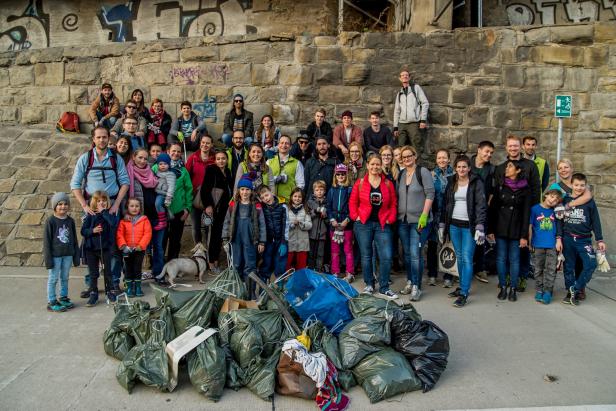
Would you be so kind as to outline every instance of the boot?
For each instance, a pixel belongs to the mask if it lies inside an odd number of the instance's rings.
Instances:
[[[167,216],[166,212],[162,211],[164,212],[158,212],[157,215],[157,223],[153,228],[154,231],[159,231],[165,229],[167,226]]]
[[[517,300],[517,296],[516,287],[510,287],[509,291],[508,300],[512,302],[518,301]]]
[[[134,280],[134,295],[137,297],[143,297],[144,295],[144,294],[141,288],[141,280]]]
[[[134,285],[135,281],[133,280],[126,280],[125,293],[128,297],[134,297],[135,295]]]
[[[507,288],[505,287],[500,287],[500,290],[497,297],[500,300],[505,300],[507,297]]]

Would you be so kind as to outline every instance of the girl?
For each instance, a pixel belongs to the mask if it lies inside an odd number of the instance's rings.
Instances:
[[[363,151],[361,143],[354,141],[349,144],[348,153],[346,158],[345,165],[347,166],[349,179],[349,185],[352,186],[354,185],[356,180],[363,178],[366,173],[366,166],[363,160]]]
[[[235,179],[234,188],[235,192],[238,188],[239,181],[245,174],[249,174],[245,176],[253,181],[253,190],[263,184],[268,185],[271,191],[275,193],[275,180],[271,168],[266,163],[263,148],[257,143],[253,143],[249,145],[247,157],[238,167]]]
[[[199,150],[193,153],[188,159],[186,164],[186,168],[190,175],[193,189],[193,196],[198,198],[201,196],[200,189],[204,181],[206,169],[209,165],[214,163],[214,154],[212,137],[208,135],[204,135],[200,137]],[[203,237],[202,222],[203,209],[194,206],[191,212],[192,228],[192,235],[194,244],[201,243]],[[201,207],[203,203],[198,206]]]
[[[148,110],[145,104],[144,96],[143,92],[139,89],[136,89],[132,91],[130,99],[136,103],[137,107],[137,114],[146,118],[147,120],[149,113],[148,115]]]
[[[329,222],[331,227],[330,234],[332,238],[331,245],[332,271],[334,274],[340,277],[340,247],[344,247],[346,273],[343,278],[350,283],[354,280],[353,230],[353,225],[350,219],[349,212],[349,200],[352,189],[349,185],[348,172],[347,167],[343,164],[338,164],[335,168],[335,172],[332,186],[327,195],[327,209]]]
[[[122,251],[124,259],[126,290],[127,296],[131,297],[135,296],[140,297],[144,295],[141,288],[141,272],[145,251],[151,241],[152,235],[152,227],[147,217],[141,214],[141,202],[132,196],[127,203],[127,213],[122,221],[120,221],[116,235],[118,249]]]
[[[172,119],[170,115],[163,109],[163,102],[159,99],[154,99],[149,111],[147,129],[147,138],[148,148],[157,143],[164,151],[167,144],[167,136],[171,127]]]
[[[528,247],[529,224],[531,201],[531,192],[527,180],[519,177],[522,170],[517,160],[508,160],[506,163],[504,180],[502,184],[496,186],[489,210],[489,236],[492,241],[496,238],[497,260],[497,269],[500,289],[497,299],[502,300],[517,301],[516,289],[518,282],[520,259],[520,248]],[[507,273],[510,277],[509,283],[510,289],[507,294]]]
[[[265,151],[266,158],[269,159],[273,157],[277,151],[278,140],[279,140],[281,134],[279,128],[275,126],[273,118],[271,115],[267,114],[262,117],[260,124],[255,133],[254,138],[254,142],[261,144]]]
[[[257,273],[257,255],[264,252],[266,240],[266,233],[265,220],[261,205],[256,201],[253,191],[253,181],[247,176],[243,176],[238,183],[238,191],[229,205],[222,230],[223,241],[230,244],[232,249],[233,263],[235,268],[247,285],[249,292],[249,299],[254,299],[254,285],[249,279],[249,273]]]
[[[289,205],[287,215],[287,220],[289,224],[288,255],[286,271],[293,267],[297,270],[307,267],[307,256],[310,249],[309,232],[312,227],[312,220],[304,205],[304,195],[301,188],[297,187],[292,190],[289,200]]]
[[[312,219],[312,227],[309,234],[310,242],[310,252],[308,264],[310,268],[320,272],[330,272],[325,265],[325,251],[327,239],[327,201],[326,194],[327,186],[324,180],[318,180],[313,183],[312,194],[308,198],[306,204],[306,208]]]
[[[481,178],[474,174],[470,175],[471,163],[469,158],[463,155],[456,159],[454,166],[457,173],[449,178],[441,209],[439,229],[439,236],[442,242],[447,234],[452,240],[457,260],[460,282],[460,287],[449,295],[457,298],[452,305],[460,308],[466,305],[473,275],[473,258],[475,243],[482,245],[485,239],[485,228],[487,209],[484,188]]]
[[[109,302],[116,302],[116,297],[112,286],[111,263],[111,253],[115,239],[113,233],[114,220],[108,211],[110,204],[110,200],[108,194],[103,191],[96,191],[92,196],[90,203],[90,208],[94,211],[93,215],[87,214],[83,223],[81,230],[81,234],[84,240],[83,245],[87,264],[90,276],[90,293],[89,298],[86,304],[89,308],[97,304],[98,298],[98,290],[99,266],[102,262],[105,288],[105,291]]]

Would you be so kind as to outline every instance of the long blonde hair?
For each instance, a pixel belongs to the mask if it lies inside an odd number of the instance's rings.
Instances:
[[[394,158],[394,151],[392,147],[388,145],[385,145],[380,148],[379,153],[382,163],[383,163],[382,155],[386,151],[390,151],[392,158],[391,163],[388,171],[383,164],[382,167],[383,171],[387,176],[390,172],[395,182],[397,181],[400,170]]]
[[[97,206],[97,202],[102,199],[106,200],[108,209],[110,206],[111,208],[111,204],[109,195],[104,191],[98,190],[93,193],[90,200],[90,207],[94,212],[98,212]]]

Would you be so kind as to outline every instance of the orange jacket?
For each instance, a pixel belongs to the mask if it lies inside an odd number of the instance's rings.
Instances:
[[[145,251],[152,238],[152,227],[147,217],[142,216],[133,223],[133,221],[124,219],[120,221],[116,236],[117,245],[120,250],[124,245],[132,248],[139,246],[141,250]]]

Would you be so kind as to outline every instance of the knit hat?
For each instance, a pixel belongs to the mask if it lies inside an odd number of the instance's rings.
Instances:
[[[67,203],[69,206],[70,204],[69,196],[64,192],[57,192],[52,196],[51,201],[52,210],[54,210],[55,211],[57,204],[62,201]]]
[[[353,118],[353,115],[351,111],[347,110],[345,111],[341,114],[341,118],[345,117],[346,116],[351,117],[349,118]]]
[[[245,173],[240,179],[237,186],[238,190],[243,187],[248,189],[253,190],[253,182]]]
[[[165,163],[170,166],[171,164],[171,160],[170,156],[166,153],[160,153],[156,161],[157,164],[161,163]]]
[[[348,171],[348,169],[346,165],[342,163],[340,163],[335,166],[335,173],[347,173]]]

